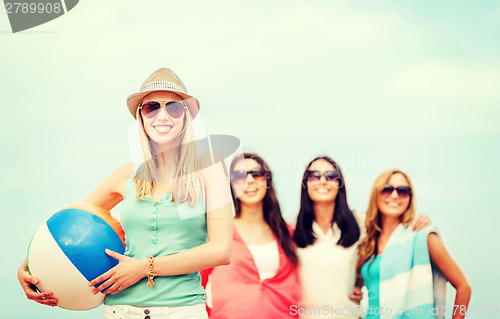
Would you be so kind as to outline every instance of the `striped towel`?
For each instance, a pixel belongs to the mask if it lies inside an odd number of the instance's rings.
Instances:
[[[444,309],[446,282],[445,278],[438,268],[431,264],[428,248],[428,233],[438,233],[437,228],[433,226],[429,226],[417,232],[412,231],[411,227],[404,227],[401,223],[391,235],[380,260],[380,273],[379,296],[380,305],[383,310],[380,319],[410,318],[427,319],[444,318]]]

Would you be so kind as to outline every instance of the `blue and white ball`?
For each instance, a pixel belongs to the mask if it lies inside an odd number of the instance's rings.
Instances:
[[[42,291],[52,291],[54,297],[58,299],[58,306],[72,310],[85,310],[94,308],[102,304],[105,296],[101,293],[94,295],[92,292],[93,288],[88,285],[90,281],[117,265],[117,260],[105,254],[106,248],[121,254],[124,252],[124,233],[118,221],[112,217],[109,212],[101,208],[84,203],[79,203],[68,207],[56,213],[40,226],[33,236],[28,249],[28,267],[31,275],[39,280],[38,289]]]

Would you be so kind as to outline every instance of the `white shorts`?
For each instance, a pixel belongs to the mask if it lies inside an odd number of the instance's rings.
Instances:
[[[196,305],[171,307],[138,307],[126,305],[104,305],[103,319],[107,319],[208,319],[208,316],[204,302]]]

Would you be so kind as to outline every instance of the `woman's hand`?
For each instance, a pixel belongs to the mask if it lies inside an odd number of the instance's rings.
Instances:
[[[430,219],[425,215],[419,214],[415,216],[415,217],[410,224],[411,228],[412,226],[413,231],[418,231],[430,225],[431,223]]]
[[[97,287],[92,291],[96,295],[99,291],[105,294],[115,294],[128,287],[136,283],[140,280],[145,277],[149,268],[149,263],[148,259],[138,259],[123,255],[107,249],[105,251],[107,255],[116,259],[119,261],[118,265],[96,278],[89,282],[89,286],[93,286],[105,280],[99,287]]]
[[[37,285],[39,281],[30,274],[27,268],[27,261],[25,260],[18,270],[18,278],[21,286],[27,298],[36,302],[53,307],[57,305],[58,301],[56,298],[52,297],[53,293],[51,292],[37,292],[31,287]]]
[[[349,295],[349,299],[359,305],[362,298],[362,292],[360,287],[355,286],[351,295]]]

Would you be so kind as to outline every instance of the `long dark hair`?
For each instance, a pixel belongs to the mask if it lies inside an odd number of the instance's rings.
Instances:
[[[357,222],[347,203],[346,190],[343,175],[337,163],[327,156],[322,156],[314,159],[308,164],[304,172],[302,180],[301,197],[300,208],[294,234],[294,239],[297,246],[303,248],[313,244],[316,239],[313,233],[312,225],[315,218],[313,207],[313,202],[309,196],[307,186],[307,173],[312,163],[318,160],[324,160],[330,163],[341,175],[338,192],[335,201],[335,206],[332,221],[332,226],[335,222],[341,231],[341,236],[337,244],[345,247],[349,247],[359,240],[360,230]]]
[[[275,190],[272,179],[272,173],[263,159],[258,155],[251,153],[244,153],[242,158],[241,156],[236,158],[232,161],[230,171],[233,172],[235,164],[241,160],[248,159],[253,159],[262,167],[265,173],[265,177],[267,184],[267,191],[262,201],[263,203],[263,211],[264,219],[269,226],[276,237],[279,244],[281,246],[287,257],[294,265],[297,265],[298,261],[295,244],[291,236],[287,225],[281,214],[279,203],[277,199]],[[236,217],[239,217],[241,213],[241,201],[237,198],[233,191],[233,199]]]

